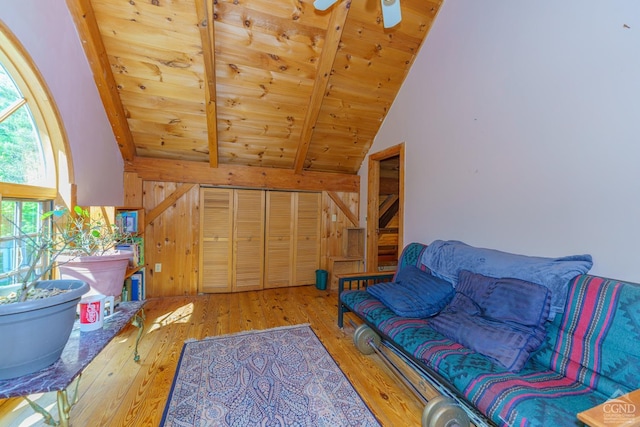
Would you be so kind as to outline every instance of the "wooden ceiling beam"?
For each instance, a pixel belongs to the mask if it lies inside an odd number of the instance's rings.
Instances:
[[[215,40],[213,2],[209,0],[196,0],[196,6],[199,24],[198,25],[201,38],[206,77],[205,83],[206,115],[208,133],[209,161],[210,167],[217,168],[218,164],[217,108],[216,103],[217,98],[216,87],[215,64]]]
[[[67,5],[73,18],[86,55],[92,71],[94,79],[121,153],[122,158],[126,161],[133,160],[136,155],[136,150],[128,124],[126,114],[119,95],[114,77],[90,0],[67,0]]]
[[[329,23],[321,56],[319,62],[316,77],[309,104],[303,124],[299,145],[297,150],[293,168],[296,174],[300,174],[303,170],[305,161],[310,147],[311,138],[318,118],[338,49],[345,23],[350,7],[350,1],[343,1],[338,5],[334,5],[329,21]]]
[[[125,172],[136,172],[141,179],[148,181],[166,181],[206,185],[288,190],[353,192],[360,193],[360,179],[359,175],[305,171],[297,174],[292,169],[281,169],[250,166],[237,166],[221,164],[216,168],[211,168],[207,163],[199,162],[137,157],[132,161],[125,161]]]

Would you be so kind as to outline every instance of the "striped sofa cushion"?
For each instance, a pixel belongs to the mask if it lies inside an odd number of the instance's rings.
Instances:
[[[572,379],[597,390],[608,396],[621,391],[625,393],[640,387],[640,305],[640,285],[618,281],[590,275],[582,275],[576,277],[572,282],[565,311],[560,321],[553,322],[548,329],[549,341],[553,340],[551,351],[541,352],[535,355],[538,362]]]
[[[493,373],[479,374],[464,390],[465,396],[484,413],[494,420],[510,425],[560,425],[560,414],[565,413],[568,418],[583,410],[600,403],[618,393],[624,393],[640,387],[640,347],[636,344],[640,338],[640,286],[589,275],[582,275],[575,278],[571,283],[567,305],[564,314],[548,327],[547,345],[532,358],[526,370],[517,375]]]
[[[576,414],[606,400],[614,394],[640,388],[640,335],[640,286],[583,274],[572,281],[567,307],[562,317],[558,316],[548,327],[549,332],[541,349],[537,351],[520,372],[512,374],[486,358],[439,334],[430,327],[427,319],[409,319],[398,317],[378,300],[361,291],[343,292],[342,299],[352,310],[371,323],[408,352],[434,370],[465,395],[467,399],[496,424],[514,426],[579,425]]]
[[[463,392],[469,401],[496,424],[513,426],[518,425],[531,426],[572,425],[576,413],[589,408],[605,400],[603,396],[594,394],[589,388],[580,383],[568,379],[553,371],[547,370],[531,361],[518,374],[509,372],[488,358],[446,338],[428,326],[428,319],[408,319],[397,316],[379,301],[362,291],[344,291],[342,299],[353,311],[369,322],[417,359],[435,371],[453,387]],[[552,387],[557,388],[545,398],[538,387]],[[535,392],[536,399],[526,399],[527,390]],[[555,407],[551,412],[544,409],[551,406]],[[511,396],[511,391],[516,391],[515,396]],[[523,381],[518,388],[517,381]],[[506,383],[509,387],[501,387]]]

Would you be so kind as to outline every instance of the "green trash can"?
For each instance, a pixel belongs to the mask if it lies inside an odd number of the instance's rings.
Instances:
[[[320,290],[326,290],[327,283],[328,271],[326,270],[319,269],[315,271],[316,275],[316,288]]]

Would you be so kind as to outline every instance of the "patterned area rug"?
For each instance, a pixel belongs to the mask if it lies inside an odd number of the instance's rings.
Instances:
[[[288,327],[246,332],[185,343],[161,423],[164,427],[187,426],[324,426],[330,427],[347,426],[378,426],[380,425],[308,324]]]

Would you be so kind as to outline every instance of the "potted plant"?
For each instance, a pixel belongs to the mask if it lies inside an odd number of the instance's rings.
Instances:
[[[131,235],[115,225],[110,224],[103,219],[92,218],[88,210],[75,206],[73,213],[54,211],[53,217],[62,216],[63,220],[55,219],[61,241],[70,242],[65,251],[57,257],[57,265],[61,278],[81,280],[87,282],[91,289],[89,294],[100,294],[117,297],[121,295],[124,280],[127,268],[132,257],[131,251],[117,251],[117,245],[131,241]]]
[[[43,369],[58,360],[71,333],[76,317],[77,305],[83,295],[91,291],[90,285],[94,286],[94,292],[110,295],[120,295],[125,273],[131,253],[115,251],[115,246],[129,238],[127,234],[99,219],[92,219],[87,209],[76,207],[71,213],[66,209],[59,209],[45,213],[41,218],[42,223],[37,232],[28,234],[10,220],[3,218],[2,227],[13,227],[17,231],[26,266],[17,285],[0,287],[0,337],[2,341],[0,348],[0,380],[19,377]],[[118,271],[114,277],[108,268],[100,267],[94,272],[92,267],[102,265],[101,261],[112,264],[114,257]],[[42,280],[49,279],[56,266],[60,272],[60,280]],[[117,286],[110,284],[104,287],[105,276],[111,276]]]
[[[10,220],[3,218],[2,227],[15,228],[18,234],[21,251],[25,256],[23,260],[26,268],[21,272],[17,285],[0,287],[0,335],[2,342],[0,349],[0,380],[18,377],[43,369],[58,360],[71,333],[76,316],[76,307],[82,295],[89,291],[89,284],[76,280],[47,280],[50,276],[58,257],[71,246],[72,241],[58,234],[52,234],[52,215],[43,216],[41,227],[34,233],[27,233]]]

